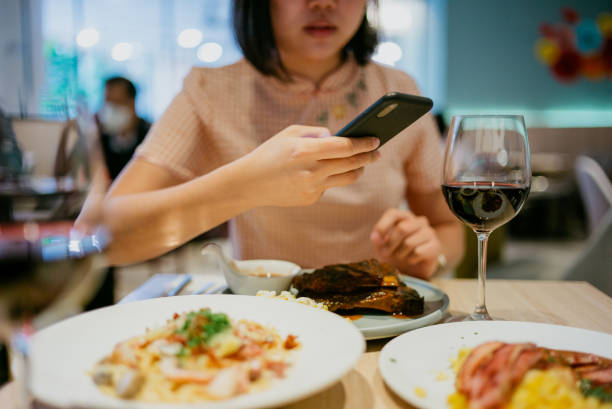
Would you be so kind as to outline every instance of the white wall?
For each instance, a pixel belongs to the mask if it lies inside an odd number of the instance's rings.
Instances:
[[[3,110],[14,113],[19,112],[19,88],[23,80],[22,73],[21,40],[20,10],[18,1],[4,0],[0,0],[0,33],[0,106]]]
[[[19,114],[36,113],[38,109],[39,90],[44,78],[44,65],[42,51],[42,39],[40,19],[40,0],[0,0],[0,107],[12,114]],[[29,21],[29,26],[23,23]]]
[[[562,7],[572,7],[584,18],[596,18],[598,14],[607,11],[612,13],[612,2],[608,0],[524,0],[502,1],[480,0],[449,0],[448,5],[448,28],[447,109],[450,114],[466,113],[524,113],[528,127],[575,127],[592,126],[607,127],[612,126],[612,77],[608,76],[597,81],[592,81],[582,77],[569,84],[560,83],[552,76],[547,67],[536,60],[534,49],[535,42],[540,38],[539,25],[545,21],[555,25],[562,21],[560,11]]]

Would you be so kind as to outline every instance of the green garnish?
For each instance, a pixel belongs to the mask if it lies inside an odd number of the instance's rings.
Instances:
[[[593,397],[603,402],[612,402],[612,393],[605,391],[602,386],[597,387],[593,387],[591,381],[586,379],[580,379],[580,390],[582,394],[586,397]]]
[[[175,331],[176,334],[180,334],[186,337],[188,336],[188,331],[192,321],[197,316],[197,312],[191,312],[186,315],[185,320],[183,324],[180,329],[176,330]]]
[[[395,358],[390,358],[390,360],[392,363],[396,363],[397,362]]]
[[[185,320],[179,329],[174,332],[186,338],[186,346],[182,347],[177,356],[186,356],[190,354],[192,349],[205,345],[216,335],[227,330],[230,326],[230,322],[227,316],[222,313],[213,313],[208,309],[204,309],[189,313],[185,316]]]
[[[203,338],[199,337],[193,337],[187,340],[187,346],[191,348],[195,347],[203,343]]]
[[[204,310],[205,316],[208,318],[209,322],[203,326],[204,334],[204,340],[205,342],[211,339],[215,335],[229,328],[230,324],[228,319],[226,315],[221,313],[211,313],[210,310]]]

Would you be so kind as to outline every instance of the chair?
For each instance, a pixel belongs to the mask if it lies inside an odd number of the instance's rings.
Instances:
[[[572,280],[587,281],[608,295],[612,297],[612,206],[601,219],[589,237],[584,249],[574,263],[567,271],[565,277],[566,280]]]
[[[53,170],[54,166],[55,156],[61,133],[63,122],[57,121],[50,121],[34,119],[13,119],[13,125],[17,140],[23,152],[31,152],[32,160],[35,164],[34,169],[34,174],[38,176],[54,176]]]
[[[589,282],[610,296],[612,296],[612,183],[598,163],[590,157],[580,155],[575,162],[575,171],[578,185],[588,219],[589,231],[589,237],[584,248],[574,263],[567,271],[565,276],[566,280],[580,280]]]
[[[600,221],[609,210],[612,209],[612,183],[598,163],[592,158],[585,156],[580,156],[576,158],[575,167],[575,172],[578,185],[588,220],[589,233],[592,233],[597,227]]]

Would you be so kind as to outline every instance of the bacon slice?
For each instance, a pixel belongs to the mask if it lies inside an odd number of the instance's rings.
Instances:
[[[526,372],[540,360],[541,353],[534,344],[506,344],[498,342],[482,344],[469,355],[460,371],[459,384],[458,390],[467,396],[472,406],[485,409],[493,409],[502,407],[512,392],[514,388],[520,381]]]
[[[587,379],[591,381],[596,384],[607,385],[612,385],[612,366],[605,368],[592,371],[581,374],[582,378]]]
[[[545,369],[556,366],[569,367],[575,374],[578,379],[587,379],[597,385],[612,386],[612,360],[586,353],[539,348],[530,343],[507,344],[499,342],[487,342],[474,349],[467,358],[457,374],[456,389],[468,398],[470,407],[482,409],[500,409],[504,407],[516,387],[531,368]]]
[[[592,354],[573,351],[559,350],[544,348],[540,348],[544,354],[544,359],[552,363],[559,363],[567,366],[576,367],[586,365],[612,365],[612,360],[608,359]]]
[[[498,350],[490,364],[483,372],[485,376],[483,379],[483,388],[477,392],[477,395],[473,397],[473,402],[476,407],[487,408],[499,408],[503,406],[511,395],[515,387],[519,384],[526,372],[536,364],[540,358],[541,354],[533,344],[517,344],[513,345],[506,345]]]
[[[472,388],[473,377],[476,371],[482,364],[487,362],[492,358],[495,351],[503,346],[503,342],[489,342],[482,344],[473,350],[471,352],[466,359],[460,369],[457,375],[456,386],[458,391],[467,394]]]
[[[511,378],[519,383],[522,379],[526,372],[527,372],[536,365],[541,358],[542,354],[540,350],[536,349],[532,349],[523,351],[516,361],[511,371]]]

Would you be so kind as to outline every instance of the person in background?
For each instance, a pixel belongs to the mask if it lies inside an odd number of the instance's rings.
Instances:
[[[183,87],[137,151],[133,160],[112,186],[104,205],[114,239],[109,256],[113,263],[127,263],[151,258],[175,247],[230,218],[230,234],[236,258],[267,258],[291,260],[304,267],[319,267],[326,264],[355,261],[375,257],[392,264],[405,273],[429,279],[447,262],[452,266],[460,260],[464,248],[461,226],[447,207],[440,189],[442,166],[439,134],[431,115],[426,115],[378,150],[382,158],[375,163],[364,140],[330,136],[386,92],[420,93],[413,79],[405,73],[370,61],[377,43],[377,31],[368,23],[365,0],[234,0],[234,30],[245,59],[221,68],[194,68],[186,78]],[[407,200],[410,210],[401,209],[402,202]]]
[[[0,181],[13,178],[22,172],[22,153],[17,142],[10,118],[6,116],[0,107]]]
[[[87,164],[88,175],[91,180],[89,191],[75,221],[74,229],[86,232],[95,228],[102,218],[102,201],[111,182],[116,178],[131,159],[137,146],[143,141],[150,127],[149,123],[137,115],[135,105],[137,92],[133,83],[124,77],[111,77],[104,82],[104,103],[94,118],[97,130],[98,139],[92,144],[85,142],[87,132],[83,129],[77,129],[78,141],[71,153],[66,155],[67,143],[70,127],[86,126],[86,124],[77,124],[76,120],[70,121],[63,130],[56,157],[55,170],[56,177],[64,176],[75,171],[74,167],[79,161]],[[86,307],[87,310],[114,304],[114,267],[107,269],[103,283],[98,292]]]
[[[100,130],[100,141],[110,179],[114,180],[132,157],[137,147],[144,139],[150,128],[150,123],[137,115],[135,104],[137,91],[133,83],[124,77],[113,77],[106,80],[105,87],[104,104],[96,116]]]
[[[135,104],[137,91],[133,83],[128,79],[121,77],[111,77],[105,81],[104,90],[104,103],[95,116],[95,120],[98,127],[99,139],[99,148],[105,163],[109,182],[115,179],[132,157],[137,147],[144,139],[150,128],[150,123],[137,115]],[[76,121],[69,121],[62,132],[55,163],[55,177],[65,176],[72,171],[71,167],[74,161],[70,156],[80,153],[74,151],[68,155],[67,148],[70,127],[77,126]]]

